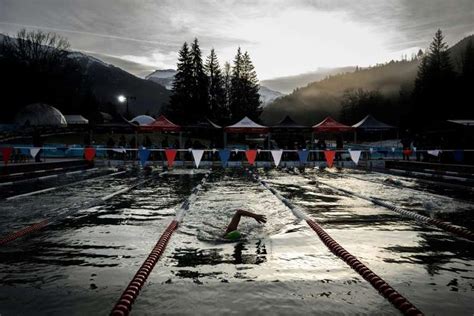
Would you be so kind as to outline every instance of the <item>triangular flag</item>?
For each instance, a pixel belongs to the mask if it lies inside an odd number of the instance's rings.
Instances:
[[[393,147],[391,148],[392,152],[395,152],[395,147]]]
[[[7,164],[11,155],[13,151],[13,148],[11,147],[3,147],[5,148],[1,148],[2,156],[3,156],[3,160],[5,165]]]
[[[139,150],[139,158],[142,166],[146,166],[145,165],[149,158],[150,154],[150,150],[144,147],[140,149]]]
[[[34,158],[35,158],[37,154],[38,154],[41,149],[40,147],[33,147],[29,149],[30,153],[30,155]]]
[[[126,153],[126,149],[122,147],[118,148],[115,148],[111,149],[115,152],[120,153]]]
[[[230,157],[230,150],[226,149],[221,149],[223,150],[219,150],[219,156],[222,163],[222,166],[225,167],[227,166],[227,163]]]
[[[192,154],[195,162],[196,168],[199,168],[199,165],[201,161],[204,151],[205,150],[192,150]]]
[[[464,154],[462,150],[456,150],[454,153],[454,160],[457,162],[462,162],[464,157]]]
[[[281,160],[282,155],[283,151],[284,150],[271,150],[271,152],[275,165],[278,166]]]
[[[248,162],[252,165],[254,165],[256,159],[257,151],[258,150],[252,149],[250,150],[246,150],[245,152]]]
[[[349,151],[350,155],[350,156],[353,162],[357,165],[360,158],[361,152],[360,150],[351,150]]]
[[[410,149],[405,149],[401,152],[403,152],[403,155],[408,156],[410,156],[412,154],[412,150]]]
[[[426,152],[430,155],[438,157],[440,152],[440,150],[429,150]]]
[[[298,151],[299,161],[302,163],[306,163],[308,158],[309,152],[310,151],[304,150],[300,150]]]
[[[166,149],[165,151],[166,159],[167,157],[168,167],[172,167],[173,164],[176,157],[177,151],[178,150],[172,149]]]
[[[96,152],[95,148],[94,148],[89,147],[84,149],[84,156],[87,161],[92,161],[94,159]]]
[[[373,152],[373,148],[370,148],[369,150],[372,155]]]
[[[335,156],[335,151],[331,150],[325,150],[324,153],[327,163],[327,164],[330,169],[333,165],[333,163]]]

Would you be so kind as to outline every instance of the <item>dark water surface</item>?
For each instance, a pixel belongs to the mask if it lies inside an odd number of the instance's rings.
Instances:
[[[156,266],[133,307],[134,315],[179,314],[193,315],[232,314],[300,315],[307,314],[347,315],[360,314],[400,314],[353,270],[328,250],[305,222],[301,222],[269,191],[251,180],[240,170],[213,172],[208,182],[193,199],[181,225],[172,237],[165,253]],[[58,191],[14,201],[0,201],[0,236],[34,222],[70,210],[69,216],[42,231],[0,248],[0,315],[63,315],[108,314],[124,289],[174,216],[176,211],[195,185],[202,179],[203,172],[178,171],[163,178],[154,178],[151,182],[98,206],[87,208],[88,202],[127,187],[143,179],[140,173],[90,181]],[[260,176],[320,224],[334,239],[428,315],[472,315],[474,308],[474,244],[455,237],[438,229],[422,225],[364,200],[341,194],[320,183],[323,182],[382,199],[397,206],[474,229],[473,203],[469,192],[451,192],[441,188],[427,188],[403,177],[391,177],[416,191],[381,185],[387,176],[350,171],[308,172],[301,174],[273,170]],[[243,218],[239,227],[245,238],[237,242],[223,242],[220,237],[237,207],[266,215],[268,222],[263,226],[248,218]],[[349,177],[354,175],[372,182]]]

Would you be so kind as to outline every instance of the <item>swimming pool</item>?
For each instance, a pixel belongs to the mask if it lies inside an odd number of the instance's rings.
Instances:
[[[203,189],[192,200],[182,223],[171,239],[163,256],[154,269],[133,307],[133,314],[292,314],[399,314],[397,310],[352,269],[329,251],[305,222],[297,219],[283,203],[241,169],[213,171]],[[46,217],[52,218],[67,209],[69,216],[39,232],[16,241],[0,248],[0,311],[1,315],[18,314],[108,314],[131,279],[194,186],[200,182],[204,173],[199,171],[176,170],[163,177],[147,176],[136,170],[113,177],[87,181],[57,192],[0,202],[0,236]],[[474,248],[471,242],[438,229],[403,218],[396,213],[361,199],[341,193],[322,183],[377,197],[403,208],[428,216],[442,219],[474,230],[472,191],[463,192],[423,186],[408,178],[390,176],[401,184],[399,188],[382,184],[387,175],[346,170],[319,172],[311,169],[304,173],[278,170],[259,171],[261,178],[315,220],[336,240],[426,314],[471,314],[474,309]],[[263,226],[250,219],[243,219],[239,228],[245,237],[239,242],[223,242],[220,237],[237,207],[266,215],[268,222]],[[145,179],[149,181],[100,205],[87,208],[88,203]]]

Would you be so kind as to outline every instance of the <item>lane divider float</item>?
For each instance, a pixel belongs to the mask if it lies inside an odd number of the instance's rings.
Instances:
[[[474,241],[474,233],[466,228],[459,226],[455,225],[451,223],[431,218],[424,216],[412,211],[402,209],[398,207],[385,202],[378,198],[374,197],[368,197],[349,190],[345,189],[335,186],[329,184],[318,180],[318,182],[333,189],[344,193],[350,195],[369,201],[377,205],[384,207],[393,211],[405,217],[410,218],[422,223],[430,224],[448,232],[449,232],[472,241]]]
[[[92,178],[89,178],[82,180],[66,184],[61,186],[57,186],[44,189],[26,193],[12,196],[5,198],[5,200],[13,200],[24,197],[31,196],[35,195],[49,192],[54,191],[58,189],[62,189],[66,187],[72,186],[91,180],[102,179],[119,175],[124,173],[128,171],[119,171],[114,173],[113,173],[96,177]]]
[[[249,170],[249,171],[253,178],[270,191],[287,206],[288,206],[297,217],[306,221],[306,222],[313,230],[328,249],[334,254],[341,259],[366,280],[385,298],[396,308],[405,315],[423,315],[423,313],[385,281],[372,271],[364,264],[346,250],[336,241],[315,221],[311,219],[296,206],[287,199],[282,197],[278,191],[271,187],[255,173]]]
[[[51,178],[58,177],[65,175],[67,176],[75,174],[86,173],[99,170],[99,168],[91,168],[89,169],[73,171],[45,176],[37,177],[30,178],[21,180],[5,182],[0,183],[0,186],[4,186],[15,185],[19,184],[24,183],[39,181]],[[62,169],[64,168],[62,168],[55,168],[51,170]]]
[[[163,254],[172,235],[178,227],[190,205],[191,201],[196,195],[208,179],[210,172],[207,172],[199,184],[192,189],[191,193],[188,197],[182,204],[177,212],[175,217],[168,226],[163,233],[147,258],[138,270],[128,285],[111,311],[110,315],[117,316],[121,316],[128,315],[131,311],[133,305],[139,294],[141,289],[146,282],[156,264]]]
[[[51,219],[45,219],[37,223],[31,225],[0,238],[0,247],[26,235],[33,233],[42,229],[45,227],[57,222],[58,222],[71,214],[79,210],[76,208],[72,207],[64,209],[65,208],[57,208],[51,211],[56,214]],[[99,205],[106,201],[111,199],[114,197],[127,192],[131,190],[152,180],[153,179],[147,179],[131,186],[117,191],[111,194],[95,199],[84,206],[84,204],[80,204],[79,207],[82,209],[86,209],[94,207]],[[157,176],[162,176],[168,172],[162,172]]]

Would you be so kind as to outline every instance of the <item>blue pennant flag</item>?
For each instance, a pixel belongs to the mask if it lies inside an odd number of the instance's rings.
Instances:
[[[225,167],[227,166],[227,163],[230,157],[230,150],[226,149],[221,149],[223,150],[219,150],[219,156],[222,163],[222,166]]]
[[[309,151],[305,150],[300,150],[298,151],[299,161],[302,163],[306,163],[308,159]]]
[[[150,155],[150,150],[149,150],[145,148],[141,148],[140,150],[139,148],[139,155],[140,161],[142,166],[145,166],[146,162],[147,162]]]
[[[464,154],[462,150],[456,150],[454,153],[454,160],[457,162],[462,162],[464,157]]]

